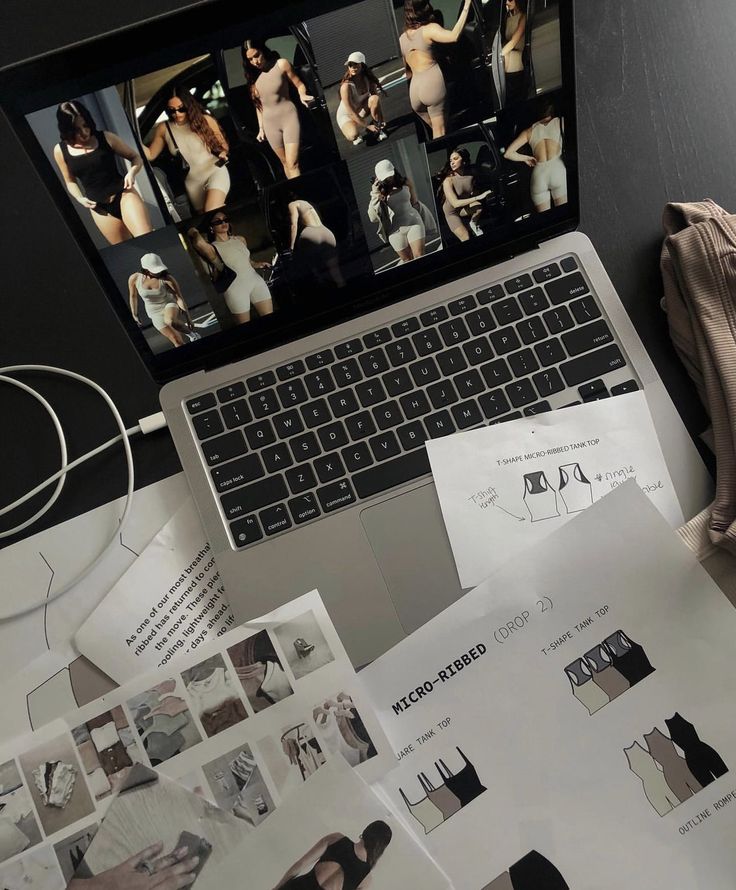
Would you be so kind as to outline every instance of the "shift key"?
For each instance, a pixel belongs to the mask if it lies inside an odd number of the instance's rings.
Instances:
[[[289,493],[282,476],[276,475],[243,487],[222,496],[221,501],[226,519],[231,520],[253,512],[287,498]]]
[[[584,382],[601,376],[609,372],[625,366],[626,361],[617,345],[613,344],[561,364],[559,368],[569,386],[576,386]]]

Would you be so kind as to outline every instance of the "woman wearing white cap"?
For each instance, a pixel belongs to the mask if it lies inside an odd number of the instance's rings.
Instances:
[[[372,185],[368,213],[369,220],[378,224],[380,237],[391,245],[398,255],[402,264],[424,255],[426,232],[424,222],[418,208],[419,204],[412,182],[396,170],[391,160],[383,159],[375,165],[375,178]]]
[[[361,144],[365,131],[375,134],[379,141],[386,139],[385,124],[379,93],[385,93],[377,77],[367,64],[365,54],[357,51],[350,54],[345,63],[346,71],[340,86],[340,102],[336,116],[337,123],[344,136],[355,145]]]
[[[178,284],[158,254],[150,253],[141,257],[141,270],[134,273],[128,278],[129,292],[129,303],[132,317],[140,327],[142,323],[139,316],[139,298],[143,301],[147,314],[156,330],[164,336],[176,347],[182,346],[188,340],[199,339],[199,335],[194,332],[194,327],[187,307]]]

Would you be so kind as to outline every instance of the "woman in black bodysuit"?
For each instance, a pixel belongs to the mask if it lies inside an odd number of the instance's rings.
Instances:
[[[59,105],[56,112],[60,141],[54,148],[53,155],[70,195],[80,204],[91,211],[93,220],[104,237],[112,245],[151,232],[153,228],[146,208],[133,183],[143,164],[141,156],[114,133],[98,129],[88,109],[79,101],[66,101]],[[127,160],[132,164],[123,176],[118,169],[117,157]]]
[[[391,840],[392,834],[391,828],[384,821],[378,820],[367,825],[356,843],[342,833],[332,833],[322,838],[288,869],[274,890],[357,890],[368,885],[368,877]],[[304,874],[299,873],[311,865],[310,870]]]

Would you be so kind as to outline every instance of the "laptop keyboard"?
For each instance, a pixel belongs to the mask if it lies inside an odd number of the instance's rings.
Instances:
[[[634,376],[620,372],[627,362],[575,257],[566,257],[344,342],[189,399],[185,406],[233,545],[239,549],[370,498],[431,472],[424,442],[447,434],[638,390]]]

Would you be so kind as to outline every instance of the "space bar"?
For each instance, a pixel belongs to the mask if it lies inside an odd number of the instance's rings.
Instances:
[[[366,470],[353,475],[352,480],[359,497],[366,498],[417,478],[430,472],[431,470],[426,448],[422,447],[398,458],[384,462]]]

